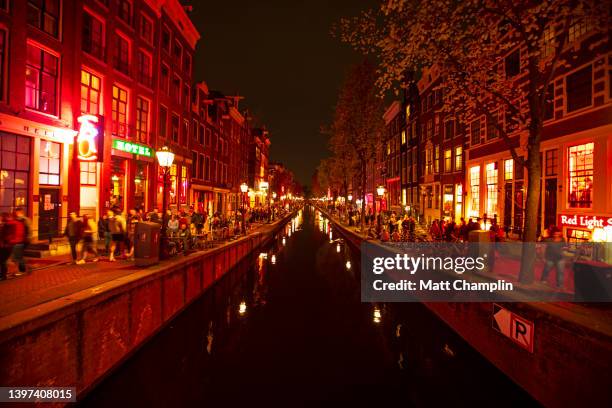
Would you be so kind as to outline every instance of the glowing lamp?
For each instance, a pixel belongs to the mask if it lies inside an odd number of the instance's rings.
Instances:
[[[156,156],[160,167],[164,168],[168,168],[172,166],[174,159],[175,154],[171,151],[170,151],[168,147],[165,146],[156,152]]]
[[[242,183],[240,186],[240,189],[242,193],[246,193],[248,190],[248,185],[246,183]]]
[[[385,187],[381,185],[382,186],[378,186],[376,190],[378,195],[379,197],[380,195],[380,197],[384,195],[385,191]]]
[[[77,139],[78,159],[82,161],[95,161],[98,157],[97,144],[96,139],[99,133],[97,125],[99,121],[98,117],[94,115],[80,115],[77,120],[80,125],[79,128]]]
[[[347,198],[349,200],[347,201],[352,201],[353,197],[350,193]]]

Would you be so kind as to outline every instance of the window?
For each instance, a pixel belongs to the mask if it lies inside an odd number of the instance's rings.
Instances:
[[[182,60],[182,55],[183,49],[179,41],[177,40],[176,39],[174,44],[173,51],[173,56],[175,59],[175,61],[179,67],[180,67]]]
[[[140,37],[150,44],[154,43],[153,42],[153,24],[151,20],[143,14],[142,13],[140,20],[140,30],[139,28]]]
[[[5,100],[5,80],[9,79],[5,77],[6,68],[5,70],[6,53],[7,35],[7,31],[3,29],[0,29],[0,100]]]
[[[578,18],[573,20],[568,30],[568,42],[571,43],[579,39],[586,34],[592,29],[592,24],[590,20],[583,18]]]
[[[56,114],[57,87],[58,71],[58,58],[55,56],[37,47],[32,44],[28,43],[27,48],[26,75],[26,93],[25,95],[27,107],[46,113],[52,114]]]
[[[179,126],[180,119],[179,121],[179,116],[175,114],[172,115],[171,124],[171,135],[172,141],[177,142],[179,141]]]
[[[435,173],[439,173],[440,167],[440,146],[438,145],[436,145],[434,151],[435,151],[434,164],[434,169]]]
[[[548,24],[544,30],[542,40],[543,41],[542,48],[542,57],[545,58],[549,57],[553,55],[555,51],[555,31],[554,26]]]
[[[431,120],[427,121],[427,137],[428,139],[432,137],[433,129],[433,119],[429,119]]]
[[[479,144],[481,140],[480,135],[480,130],[481,128],[480,123],[480,119],[478,119],[471,122],[471,144],[474,145]]]
[[[544,116],[544,120],[548,120],[553,118],[554,116],[554,84],[552,83],[548,85],[545,97]]]
[[[571,112],[592,105],[592,66],[590,65],[571,74],[566,77],[567,107],[567,112]]]
[[[509,181],[513,180],[514,168],[514,164],[513,159],[509,159],[504,161],[504,180]]]
[[[185,52],[184,56],[183,67],[184,72],[188,73],[191,77],[191,62],[192,60],[191,55],[186,52]]]
[[[39,174],[39,184],[48,185],[60,185],[60,174],[61,144],[44,140],[40,140]]]
[[[189,124],[188,120],[183,120],[182,130],[181,135],[182,144],[186,146],[189,142]]]
[[[445,125],[444,138],[448,140],[453,138],[455,133],[455,129],[454,122],[453,120],[449,120],[445,122]]]
[[[592,201],[593,169],[594,171],[594,142],[584,144],[570,147],[568,151],[569,184],[568,188],[569,198],[569,206],[573,208],[590,208]]]
[[[488,217],[492,217],[492,216],[497,214],[498,190],[497,192],[498,177],[497,162],[496,162],[486,164],[486,172],[487,194],[487,201],[486,212]]]
[[[444,152],[444,172],[452,172],[452,150],[447,148]]]
[[[170,51],[171,35],[169,28],[165,25],[162,29],[162,36],[161,34],[162,40],[162,49],[168,53],[169,55]]]
[[[118,0],[118,15],[120,19],[121,19],[128,24],[131,24],[132,9],[132,5],[130,1],[126,0]]]
[[[455,147],[455,171],[459,171],[462,170],[463,165],[462,158],[463,157],[462,150],[462,146],[459,146]]]
[[[27,9],[27,20],[29,24],[57,38],[58,34],[60,7],[60,0],[28,0]]]
[[[490,120],[487,120],[487,140],[490,140],[498,138],[500,134],[498,128],[499,127],[503,126],[502,122],[502,115],[498,112],[492,112],[491,115]]]
[[[480,216],[480,211],[479,207],[480,199],[480,166],[475,166],[470,168],[470,182],[471,204],[471,208],[470,217],[476,217]]]
[[[101,60],[104,60],[104,23],[87,12],[83,12],[82,50]]]
[[[433,154],[431,147],[430,149],[425,150],[425,174],[427,175],[432,174],[433,170],[432,166]]]
[[[116,39],[115,44],[116,48],[115,50],[114,67],[121,72],[125,74],[129,74],[129,62],[130,48],[128,40],[124,38],[120,35],[116,33]]]
[[[160,86],[162,90],[163,91],[167,94],[169,94],[169,69],[167,65],[162,64],[161,69],[160,82],[161,82]]]
[[[505,64],[505,69],[506,77],[510,78],[515,76],[520,73],[520,49],[518,49],[506,57],[504,62]]]
[[[27,209],[27,194],[29,183],[30,149],[30,138],[6,133],[0,133],[0,168],[2,176],[0,179],[0,212],[11,212],[17,207],[23,207]]]
[[[118,136],[123,137],[127,137],[127,92],[126,90],[115,85],[113,85],[112,92],[112,134]]]
[[[558,167],[558,149],[552,149],[545,152],[545,176],[556,176]]]
[[[94,115],[100,114],[100,98],[101,82],[100,78],[82,69],[81,74],[81,113],[86,113]]]
[[[172,89],[171,94],[174,98],[174,101],[178,104],[182,103],[181,102],[181,79],[176,74],[173,79],[172,85]]]
[[[151,60],[152,60],[150,55],[139,49],[137,56],[137,69],[139,82],[144,85],[150,88],[152,87]]]
[[[401,135],[401,142],[402,144],[406,144],[406,131],[404,130],[402,130]]]
[[[191,94],[190,87],[186,84],[184,84],[183,91],[183,96],[182,94],[183,100],[184,109],[188,111],[190,107],[190,98]]]
[[[136,136],[137,140],[144,143],[148,143],[149,115],[150,105],[149,101],[143,98],[139,97],[136,100]]]
[[[205,137],[206,133],[205,128],[203,124],[199,124],[199,128],[198,139],[199,143],[203,145],[205,144]]]
[[[97,162],[80,162],[80,185],[90,185],[95,186],[97,183]]]
[[[163,106],[160,106],[159,111],[159,127],[158,132],[160,137],[165,138],[167,137],[167,125],[168,113],[167,109]]]
[[[209,156],[205,156],[204,169],[205,174],[204,175],[204,179],[206,180],[210,180],[210,158]]]

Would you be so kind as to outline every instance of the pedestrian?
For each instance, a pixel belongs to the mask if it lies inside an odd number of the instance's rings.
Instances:
[[[105,248],[105,254],[108,255],[110,250],[111,234],[109,227],[109,219],[112,215],[112,212],[110,210],[102,216],[98,222],[98,236],[100,240],[103,240]]]
[[[11,255],[13,250],[14,225],[9,214],[5,212],[0,216],[0,281],[7,279],[8,271],[8,266],[7,262]]]
[[[83,228],[83,240],[82,255],[81,259],[76,264],[85,264],[87,257],[89,251],[94,255],[93,262],[98,262],[98,253],[96,245],[97,225],[94,220],[86,215],[84,215],[82,220]]]
[[[171,219],[168,222],[168,226],[167,224],[169,235],[170,236],[176,236],[178,232],[179,228],[179,221],[176,215],[172,215]]]
[[[79,258],[78,253],[78,249],[77,247],[82,237],[83,225],[82,221],[78,217],[75,211],[69,213],[69,217],[64,231],[64,234],[68,239],[71,251],[72,263],[76,264]]]
[[[109,256],[109,261],[114,262],[115,260],[115,251],[118,250],[119,255],[121,252],[121,247],[125,240],[126,223],[124,218],[119,211],[117,214],[113,211],[111,211],[112,216],[109,219],[109,229],[111,233],[111,244]]]
[[[126,225],[127,233],[125,237],[125,246],[127,253],[127,259],[133,259],[135,234],[136,224],[141,221],[140,217],[136,210],[132,208],[126,221]]]
[[[557,227],[551,228],[552,236],[544,239],[545,245],[545,264],[540,281],[546,283],[548,278],[548,274],[552,268],[556,268],[557,282],[557,288],[562,290],[564,281],[563,256],[563,251],[565,247],[565,241],[561,234],[561,231]]]

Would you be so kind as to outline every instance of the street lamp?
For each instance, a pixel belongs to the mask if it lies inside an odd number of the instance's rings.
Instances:
[[[245,222],[246,216],[246,199],[245,197],[248,191],[248,185],[244,182],[240,184],[240,189],[243,195],[242,198],[242,230],[243,234],[246,234],[246,226]]]
[[[376,191],[378,196],[380,200],[380,209],[379,214],[377,218],[377,223],[380,228],[381,221],[381,217],[380,214],[382,214],[382,198],[385,192],[385,187],[381,185],[377,187]]]
[[[164,259],[167,258],[167,221],[165,218],[167,210],[167,196],[166,187],[168,178],[174,159],[174,153],[165,146],[156,152],[158,163],[162,171],[162,214],[162,218],[161,216],[162,223],[160,235],[160,259]]]

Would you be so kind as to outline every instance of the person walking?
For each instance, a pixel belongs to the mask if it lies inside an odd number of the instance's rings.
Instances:
[[[104,241],[105,249],[105,254],[108,255],[110,250],[111,235],[109,227],[109,220],[111,211],[110,210],[102,216],[98,222],[98,238]]]
[[[76,212],[70,212],[68,220],[64,232],[64,234],[68,239],[71,251],[72,263],[75,264],[77,263],[79,257],[77,247],[82,237],[83,224],[81,220],[77,216]]]
[[[11,217],[8,213],[3,213],[0,219],[0,281],[7,279],[8,271],[8,265],[7,263],[12,253],[14,244],[13,245],[14,227]]]
[[[113,211],[109,211],[112,215],[109,219],[109,229],[111,233],[111,245],[109,257],[110,262],[115,262],[115,251],[118,249],[121,254],[122,244],[125,240],[126,223],[124,218],[119,211],[116,215]]]
[[[543,240],[545,243],[545,264],[540,281],[543,283],[547,283],[549,272],[554,268],[556,268],[557,280],[556,284],[558,289],[562,289],[564,282],[563,253],[565,246],[565,241],[560,231],[556,226],[552,230],[552,236],[548,237]]]
[[[127,257],[129,260],[133,260],[134,248],[135,234],[136,224],[141,221],[140,217],[134,208],[132,209],[126,221],[127,231],[125,242],[127,253]]]
[[[84,214],[82,222],[83,224],[83,242],[82,255],[81,259],[76,264],[85,264],[87,257],[89,251],[94,255],[93,262],[98,262],[98,253],[96,245],[97,224],[96,224],[93,219]]]

